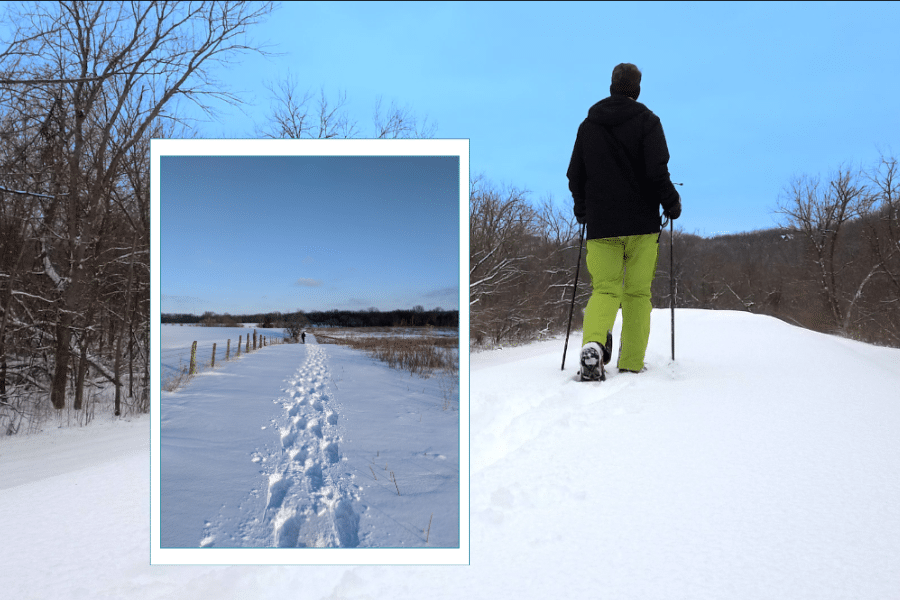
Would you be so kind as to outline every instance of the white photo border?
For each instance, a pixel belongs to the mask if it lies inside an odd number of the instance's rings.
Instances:
[[[156,565],[464,565],[470,564],[470,429],[469,382],[469,300],[468,296],[469,246],[469,139],[334,140],[190,139],[186,140],[154,139],[151,143],[151,339],[150,536],[150,563]],[[460,546],[454,548],[160,548],[160,294],[160,160],[161,156],[455,156],[459,158],[459,304],[460,446],[459,450],[460,470]]]

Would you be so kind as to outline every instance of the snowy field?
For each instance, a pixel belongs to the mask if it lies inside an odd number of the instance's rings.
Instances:
[[[224,361],[230,344],[230,358],[237,356],[237,342],[242,339],[241,354],[245,352],[247,336],[250,336],[252,350],[252,337],[255,329],[258,337],[264,335],[275,343],[280,342],[285,336],[283,328],[262,329],[251,323],[244,323],[242,327],[206,327],[186,325],[162,324],[160,331],[160,380],[164,383],[172,378],[190,363],[190,355],[193,342],[197,341],[196,362],[200,370],[207,368],[212,358],[213,344],[216,344],[216,362],[220,363]],[[389,328],[371,328],[307,328],[308,335],[320,331],[332,337],[357,337],[404,336],[417,337],[425,335],[446,337],[458,336],[458,328],[393,327]]]
[[[741,313],[678,310],[676,363],[670,365],[668,311],[654,312],[646,374],[612,374],[606,383],[573,382],[580,332],[574,332],[565,373],[560,371],[562,340],[474,354],[471,367],[471,566],[162,566],[149,564],[148,417],[116,425],[101,419],[88,427],[0,441],[0,508],[10,518],[4,531],[0,587],[10,598],[294,598],[359,600],[366,598],[464,598],[769,599],[897,599],[900,581],[900,350],[879,348],[799,329],[770,318]],[[338,432],[345,457],[351,449],[351,431]],[[279,346],[247,356],[249,360],[290,346]]]
[[[160,444],[160,544],[162,548],[361,548],[460,547],[459,383],[437,375],[424,380],[387,367],[359,352],[336,346],[320,346],[310,333],[305,344],[269,346],[196,376],[183,390],[161,393]],[[259,563],[286,561],[283,553],[257,553]],[[293,560],[309,560],[309,552],[294,556]],[[208,552],[195,559],[210,561]]]
[[[255,329],[258,337],[263,335],[272,340],[280,342],[284,337],[284,330],[280,328],[265,329],[257,327],[253,324],[246,324],[242,327],[206,327],[185,325],[163,324],[160,330],[160,378],[164,383],[190,364],[190,355],[193,342],[197,341],[197,353],[195,358],[198,366],[201,370],[210,364],[214,344],[216,344],[216,361],[220,363],[225,360],[230,339],[230,355],[233,359],[237,354],[237,341],[242,340],[241,355],[245,351],[247,336],[250,336],[252,352],[252,337]]]
[[[323,333],[333,337],[421,337],[425,336],[446,337],[457,337],[459,332],[458,328],[432,327],[363,327],[359,328],[318,328],[310,331]]]

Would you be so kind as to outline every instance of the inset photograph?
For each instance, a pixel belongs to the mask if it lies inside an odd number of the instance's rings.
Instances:
[[[155,564],[468,564],[468,310],[460,292],[467,289],[467,247],[461,247],[462,224],[468,221],[468,140],[154,140],[152,150],[154,249],[153,313],[157,319],[153,347],[152,398],[151,561]]]

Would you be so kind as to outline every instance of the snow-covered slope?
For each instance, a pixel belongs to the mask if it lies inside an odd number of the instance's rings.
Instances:
[[[566,374],[559,372],[560,345],[549,343],[473,357],[472,497],[473,523],[491,523],[505,531],[507,543],[534,557],[549,574],[556,570],[570,574],[565,588],[582,597],[639,598],[886,598],[900,595],[900,444],[900,352],[813,333],[768,318],[741,313],[682,310],[676,319],[676,364],[670,365],[668,312],[654,312],[648,372],[639,375],[615,373],[607,382],[586,384],[570,381],[577,364],[577,350]],[[514,553],[500,572],[509,573],[526,559]],[[473,560],[480,541],[473,536]]]
[[[53,445],[21,440],[0,441],[0,482],[14,469],[19,484],[0,491],[0,514],[16,516],[5,521],[0,589],[16,598],[396,598],[593,598],[790,599],[897,598],[900,582],[900,352],[808,332],[769,318],[739,313],[678,310],[676,364],[669,364],[668,311],[655,312],[646,374],[616,374],[600,385],[573,382],[580,333],[574,333],[565,372],[560,371],[562,340],[472,355],[471,375],[471,566],[171,567],[149,565],[147,428],[134,423],[132,448],[119,459],[44,477],[43,464],[59,460]],[[85,443],[65,447],[86,456],[110,433],[92,426],[75,434]],[[21,480],[30,469],[36,473],[34,481]]]

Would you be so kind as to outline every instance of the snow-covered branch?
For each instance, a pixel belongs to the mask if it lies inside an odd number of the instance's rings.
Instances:
[[[23,296],[33,298],[49,303],[53,303],[55,301],[47,299],[43,297],[34,295],[29,293],[17,290],[14,290],[10,293],[13,295]]]
[[[20,190],[16,190],[0,186],[0,192],[4,192],[19,195],[33,196],[34,197],[49,199],[55,199],[57,196],[42,194],[33,192],[29,192]],[[61,197],[68,194],[60,194]]]
[[[46,238],[42,238],[42,260],[44,268],[44,272],[51,280],[54,284],[57,290],[63,291],[68,282],[68,278],[64,278],[59,275],[50,260],[49,255],[48,246]]]

